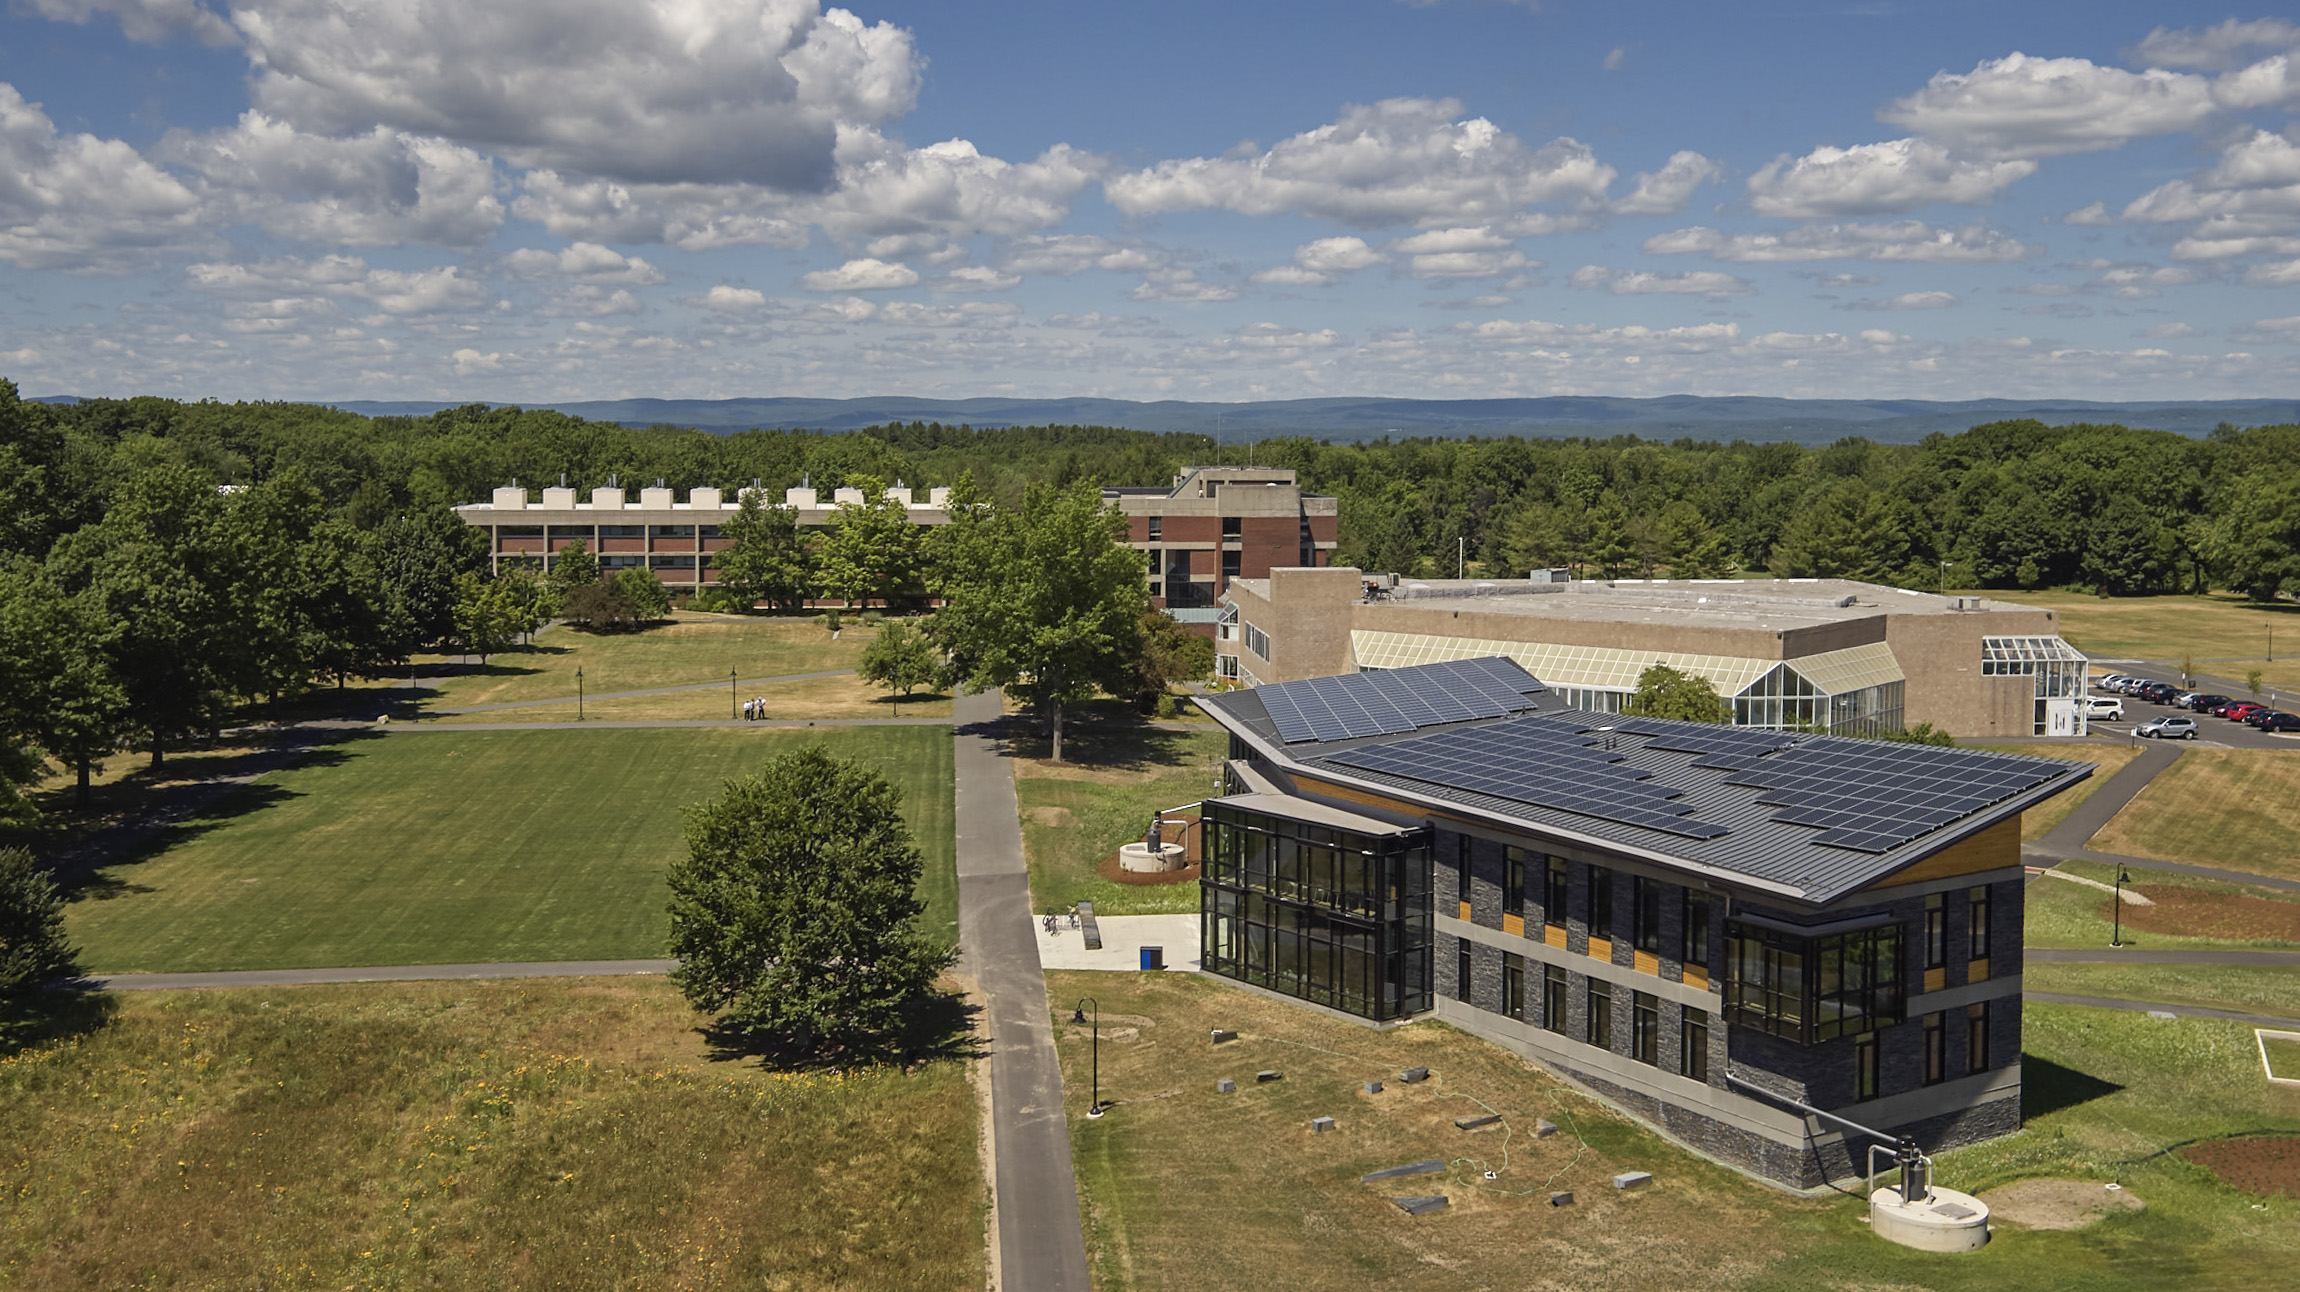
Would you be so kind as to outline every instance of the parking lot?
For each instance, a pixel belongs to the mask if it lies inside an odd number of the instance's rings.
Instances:
[[[2244,748],[2300,748],[2300,734],[2272,734],[2208,713],[2194,713],[2180,707],[2150,703],[2128,695],[2120,695],[2126,713],[2122,720],[2092,720],[2090,731],[2093,736],[2127,736],[2142,723],[2159,716],[2187,714],[2198,719],[2198,731],[2194,744]],[[2152,678],[2177,686],[2181,684],[2178,671],[2145,665],[2104,661],[2096,665],[2095,682],[2106,671]],[[2250,700],[2251,696],[2241,686],[2199,677],[2197,687]],[[2289,712],[2300,712],[2300,697],[2280,693],[2262,695],[2260,701]],[[2093,688],[2091,695],[2110,695]]]

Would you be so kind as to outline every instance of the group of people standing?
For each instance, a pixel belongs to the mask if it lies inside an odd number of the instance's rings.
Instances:
[[[744,720],[749,721],[759,721],[768,719],[766,701],[762,698],[755,698],[744,701],[741,707]]]

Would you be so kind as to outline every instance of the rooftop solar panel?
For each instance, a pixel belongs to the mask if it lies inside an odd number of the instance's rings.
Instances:
[[[1256,691],[1283,743],[1326,742],[1405,732],[1427,726],[1503,716],[1535,707],[1530,697],[1546,689],[1512,662],[1498,658],[1480,658],[1392,670],[1309,679],[1263,686]]]
[[[1920,746],[1886,744],[1860,745],[1834,740],[1821,747],[1792,747],[1753,761],[1725,783],[1761,789],[1757,804],[1780,808],[1771,819],[1785,823],[1824,827],[1813,843],[1871,853],[1885,852],[1933,830],[2039,786],[2055,775],[2055,769],[2039,760],[1989,756]]]

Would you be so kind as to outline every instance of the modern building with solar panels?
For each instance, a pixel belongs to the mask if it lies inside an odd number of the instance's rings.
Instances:
[[[1373,579],[1349,567],[1271,569],[1266,577],[1230,580],[1217,621],[1217,672],[1242,686],[1491,655],[1514,659],[1575,707],[1610,713],[1623,709],[1643,669],[1657,662],[1710,680],[1740,725],[1869,734],[1924,723],[1961,737],[2083,735],[2088,661],[2059,635],[2055,611],[1972,596],[1946,596],[1842,579],[1587,581],[1506,581]]]
[[[1631,717],[1576,709],[1512,661],[1485,657],[1263,686],[1210,697],[1204,705],[1232,736],[1224,796],[1203,805],[1202,960],[1208,973],[1378,1023],[1435,1016],[1548,1065],[1700,1152],[1799,1188],[1854,1174],[1867,1146],[1780,1100],[1796,1100],[1914,1138],[1929,1152],[2013,1131],[2020,1123],[2021,814],[2090,775],[2089,764],[1953,748]]]

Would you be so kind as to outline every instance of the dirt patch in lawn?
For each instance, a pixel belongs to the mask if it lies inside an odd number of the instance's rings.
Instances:
[[[2258,1196],[2300,1197],[2300,1136],[2274,1135],[2225,1139],[2182,1149],[2182,1156],[2212,1171],[2223,1183]]]
[[[1036,824],[1052,827],[1064,827],[1073,824],[1076,818],[1074,813],[1067,807],[1049,805],[1033,807],[1025,810],[1025,817]]]
[[[2154,905],[2142,907],[2127,905],[2121,920],[2125,926],[2152,933],[2243,941],[2300,942],[2300,904],[2241,894],[2168,886],[2153,887],[2149,893]],[[2111,920],[2114,897],[2099,902],[2098,917],[2104,921]]]
[[[2076,1230],[2119,1210],[2142,1210],[2146,1205],[2129,1191],[2099,1182],[2049,1178],[2025,1180],[1979,1195],[1990,1208],[1992,1218],[2032,1229]]]
[[[1164,769],[1154,766],[1135,769],[1103,767],[1071,762],[1056,763],[1046,759],[1016,759],[1018,776],[1039,779],[1076,781],[1115,785],[1129,785],[1145,783],[1157,778]]]

